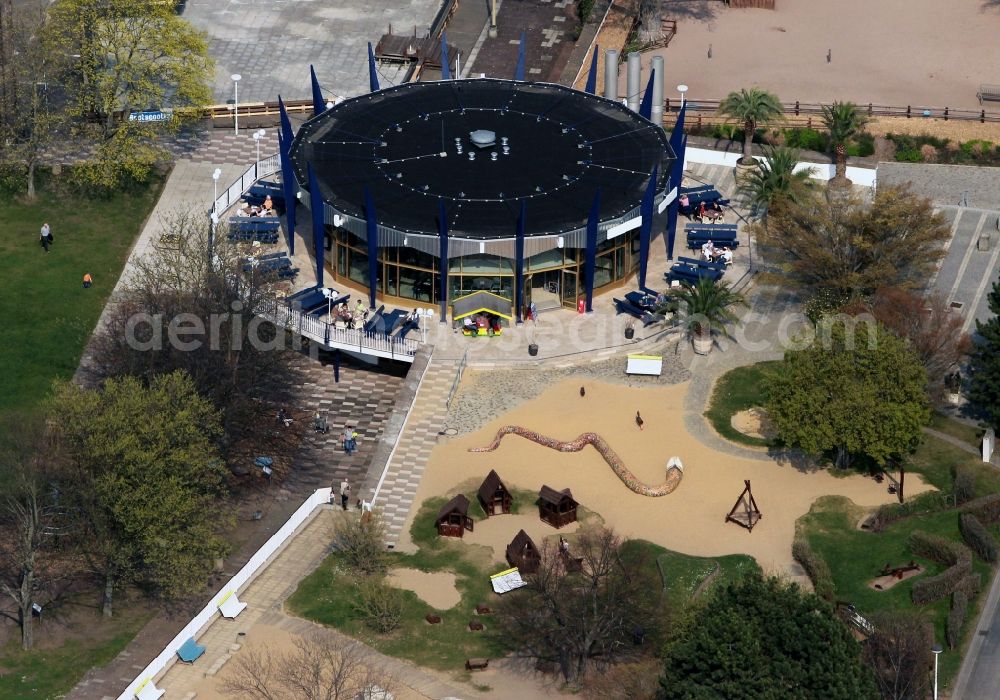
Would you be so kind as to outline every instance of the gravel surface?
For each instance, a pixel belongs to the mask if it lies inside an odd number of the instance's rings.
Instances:
[[[448,413],[447,428],[462,434],[475,431],[494,418],[539,395],[551,385],[568,378],[579,378],[582,384],[595,380],[623,384],[642,388],[675,384],[689,380],[691,375],[671,345],[663,353],[663,371],[660,377],[624,375],[626,355],[619,355],[595,362],[563,367],[528,367],[521,369],[466,370]]]

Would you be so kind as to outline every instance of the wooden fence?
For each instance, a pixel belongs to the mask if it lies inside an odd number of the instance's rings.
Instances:
[[[923,118],[934,118],[946,120],[975,121],[982,123],[1000,122],[1000,112],[991,112],[981,109],[964,110],[960,109],[908,105],[904,107],[869,104],[857,105],[868,117]],[[783,111],[786,119],[789,123],[800,126],[820,125],[824,103],[782,102]],[[718,113],[719,100],[687,99],[687,113],[688,123],[713,124],[725,121]],[[680,107],[680,99],[668,97],[665,101],[665,117],[668,112],[676,113]]]

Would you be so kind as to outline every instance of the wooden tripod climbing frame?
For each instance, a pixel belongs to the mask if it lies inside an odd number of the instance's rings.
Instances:
[[[752,494],[750,480],[744,480],[745,488],[726,517],[726,522],[733,522],[745,528],[750,532],[758,521],[762,518],[762,514],[759,509]]]

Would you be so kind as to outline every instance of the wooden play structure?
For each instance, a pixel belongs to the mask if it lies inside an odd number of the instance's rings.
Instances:
[[[515,536],[506,549],[506,559],[511,566],[517,567],[522,574],[531,574],[537,572],[540,562],[540,553],[528,534],[522,529]]]
[[[750,532],[758,521],[762,518],[762,514],[759,509],[752,494],[750,480],[744,480],[745,488],[726,517],[727,522],[733,522],[745,528]]]
[[[463,495],[459,494],[445,504],[439,512],[435,522],[439,536],[462,537],[465,530],[472,531],[474,527],[473,519],[467,515],[470,501]]]
[[[544,484],[539,491],[539,513],[540,519],[558,529],[577,520],[577,512],[578,504],[574,499],[569,488],[558,491]]]
[[[478,499],[487,517],[511,513],[512,496],[501,480],[495,470],[491,470],[482,483],[478,491]]]

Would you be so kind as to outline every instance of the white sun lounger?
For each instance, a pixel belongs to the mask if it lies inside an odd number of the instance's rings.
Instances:
[[[135,697],[139,700],[156,700],[164,695],[165,691],[157,687],[151,678],[147,678],[139,685],[135,692]]]
[[[233,591],[228,591],[218,603],[218,609],[223,616],[230,619],[234,619],[247,607],[247,603],[241,602]]]

